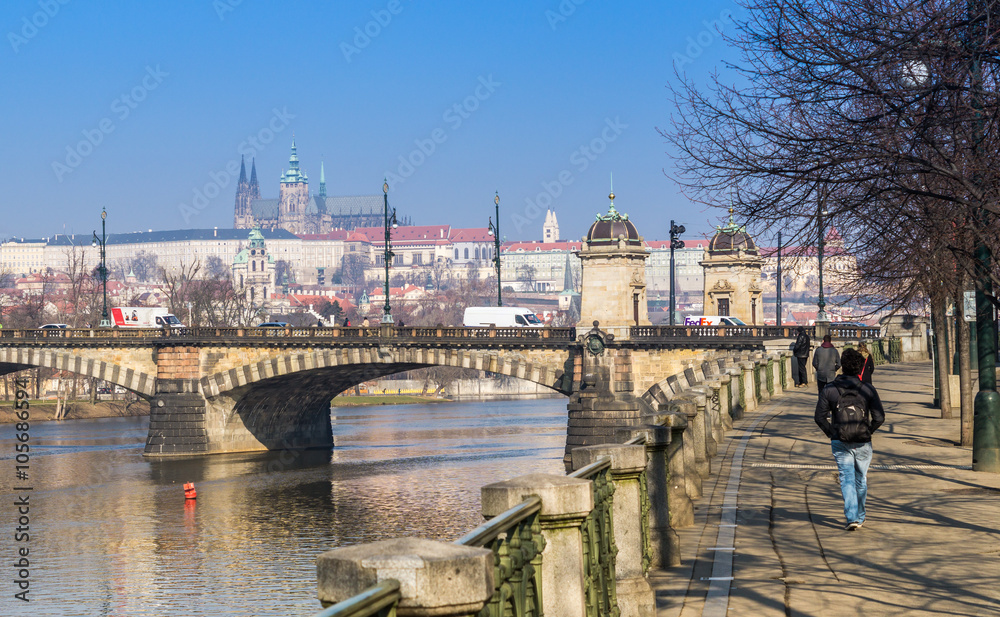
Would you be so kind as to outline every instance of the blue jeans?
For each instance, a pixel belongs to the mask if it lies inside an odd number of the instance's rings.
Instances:
[[[857,443],[842,442],[838,440],[832,440],[831,444],[833,453],[837,463],[842,494],[844,501],[844,514],[848,523],[854,522],[863,523],[866,517],[865,505],[867,490],[867,472],[872,460],[873,453],[871,442]]]

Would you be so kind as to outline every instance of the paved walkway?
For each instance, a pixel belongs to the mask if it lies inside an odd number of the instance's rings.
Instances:
[[[929,362],[878,366],[873,380],[886,408],[886,422],[874,438],[875,457],[870,473],[865,527],[852,533],[844,530],[842,501],[829,442],[814,423],[815,389],[795,389],[739,421],[712,464],[712,475],[704,484],[704,496],[696,502],[695,526],[680,531],[683,561],[680,567],[651,573],[660,617],[789,615],[794,617],[938,615],[1000,616],[1000,475],[971,472],[971,448],[958,447],[958,419],[942,420],[931,406],[931,366]]]

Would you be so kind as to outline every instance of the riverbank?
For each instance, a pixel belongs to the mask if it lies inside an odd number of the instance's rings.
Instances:
[[[146,400],[140,400],[128,404],[124,401],[98,401],[95,405],[86,400],[69,401],[65,405],[65,413],[63,419],[88,419],[112,417],[120,417],[149,415],[149,406]],[[34,422],[56,420],[55,415],[57,404],[55,400],[28,400],[29,422]],[[2,401],[0,405],[0,423],[10,423],[18,421],[14,407],[14,401]]]
[[[367,395],[363,396],[339,396],[334,398],[331,402],[331,406],[336,407],[353,407],[387,405],[414,404],[425,404],[451,402],[450,400],[431,396],[411,395]]]

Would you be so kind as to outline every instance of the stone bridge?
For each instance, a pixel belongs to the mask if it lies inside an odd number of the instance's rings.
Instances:
[[[176,332],[156,330],[0,330],[0,375],[38,366],[66,371],[120,385],[151,402],[151,420],[145,455],[168,456],[294,448],[331,447],[330,399],[361,382],[412,369],[441,366],[475,369],[532,381],[569,397],[567,447],[605,442],[617,428],[637,422],[642,414],[665,404],[676,385],[666,379],[701,366],[703,362],[742,351],[789,348],[790,328],[632,327],[621,340],[597,326],[579,334],[575,328],[396,328],[390,325],[371,328],[190,328]],[[836,334],[850,338],[877,336],[877,329],[845,329]]]

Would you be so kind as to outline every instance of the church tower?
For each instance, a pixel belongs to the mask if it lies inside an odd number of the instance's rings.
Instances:
[[[547,210],[545,221],[543,227],[543,242],[550,243],[559,241],[559,228],[555,212],[551,210]]]
[[[251,202],[256,199],[260,199],[260,193],[255,164],[255,157],[252,161],[252,170],[249,184],[250,200]]]
[[[293,138],[288,170],[282,174],[280,184],[278,221],[280,227],[294,233],[306,233],[306,214],[309,198],[308,179],[306,174],[299,169],[299,161],[297,155],[297,149]]]
[[[234,228],[246,228],[251,227],[253,223],[251,213],[250,204],[251,198],[249,185],[247,178],[244,159],[241,156],[241,164],[240,175],[237,188],[234,211]]]

